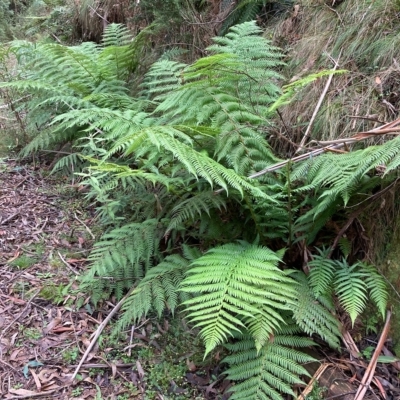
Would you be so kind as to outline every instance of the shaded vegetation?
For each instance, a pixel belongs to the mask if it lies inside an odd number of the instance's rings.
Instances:
[[[397,132],[398,122],[386,126],[388,131],[369,131],[398,117],[398,22],[391,17],[398,5],[384,0],[371,3],[345,2],[315,6],[307,1],[288,12],[289,6],[257,1],[207,4],[173,1],[159,3],[144,1],[120,13],[112,2],[80,3],[74,26],[80,38],[95,40],[71,46],[58,43],[18,41],[11,44],[3,54],[4,63],[10,54],[19,60],[19,75],[3,77],[2,90],[29,97],[22,105],[26,144],[21,153],[25,158],[47,150],[60,154],[52,162],[55,171],[78,172],[88,200],[96,205],[100,222],[106,231],[91,253],[89,270],[81,279],[81,290],[89,291],[94,304],[114,294],[118,299],[131,290],[114,334],[152,313],[158,315],[182,313],[199,329],[207,355],[225,345],[231,354],[225,358],[228,378],[239,383],[232,387],[232,398],[279,398],[284,393],[294,395],[291,385],[301,383],[300,377],[309,375],[301,364],[313,359],[295,348],[312,347],[316,338],[337,349],[342,328],[337,313],[347,312],[352,326],[369,303],[376,314],[384,317],[389,297],[384,279],[372,264],[380,249],[368,250],[368,237],[374,225],[367,226],[367,234],[359,235],[363,215],[377,211],[375,202],[397,186],[400,160],[400,139],[383,136]],[[325,85],[328,89],[320,110],[315,107]],[[346,145],[337,140],[359,133]],[[258,17],[265,28],[264,32],[250,19]],[[166,34],[170,24],[183,26]],[[301,159],[292,158],[299,153],[307,154]],[[93,18],[92,8],[101,11]]]

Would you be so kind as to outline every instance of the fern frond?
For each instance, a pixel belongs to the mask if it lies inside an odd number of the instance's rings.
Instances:
[[[86,288],[91,288],[93,301],[97,301],[106,293],[115,292],[118,298],[122,297],[123,291],[130,288],[136,281],[144,276],[146,272],[153,264],[155,260],[160,259],[159,248],[159,244],[163,234],[163,230],[159,226],[159,221],[156,219],[149,219],[141,223],[131,223],[119,228],[116,228],[102,236],[100,241],[96,243],[89,257],[92,264],[89,270],[82,278],[82,285]]]
[[[227,345],[227,348],[234,353],[223,360],[229,364],[229,369],[226,371],[228,379],[238,382],[230,389],[233,393],[231,399],[263,400],[268,399],[281,400],[284,393],[295,396],[291,386],[294,384],[303,384],[299,376],[309,376],[308,372],[299,364],[315,361],[311,356],[293,349],[293,347],[300,347],[311,346],[314,344],[311,340],[294,336],[281,336],[278,334],[258,352],[254,345],[254,341],[247,337],[236,343]]]
[[[308,277],[309,283],[312,289],[314,294],[317,298],[321,295],[325,294],[328,290],[334,280],[335,270],[336,269],[335,262],[329,259],[328,256],[330,249],[323,250],[317,249],[320,255],[314,255],[313,260],[308,263],[308,265],[311,269]]]
[[[144,277],[126,300],[122,308],[123,313],[115,329],[117,332],[122,330],[129,324],[139,320],[153,310],[157,313],[158,317],[161,317],[162,313],[167,310],[173,313],[179,304],[188,298],[184,293],[179,291],[179,287],[185,275],[189,265],[189,261],[178,255],[169,255],[161,263],[149,269]]]
[[[32,153],[32,152],[44,149],[51,149],[55,144],[60,143],[64,143],[71,142],[75,141],[84,136],[84,132],[77,130],[73,128],[62,130],[56,130],[48,128],[49,129],[44,129],[35,137],[21,150],[20,155],[24,157]]]
[[[367,285],[363,278],[365,278],[366,274],[358,270],[358,264],[348,265],[345,260],[341,261],[335,261],[340,268],[336,270],[335,289],[340,302],[350,317],[353,325],[357,316],[361,314],[365,307],[367,299]]]
[[[111,152],[115,152],[121,149],[121,146],[125,146],[129,144],[125,151],[126,156],[137,150],[147,139],[159,149],[163,149],[172,153],[177,160],[179,160],[189,173],[196,177],[202,177],[212,186],[215,184],[221,187],[228,193],[228,186],[230,186],[242,194],[244,190],[248,191],[257,197],[269,198],[273,202],[275,201],[260,190],[249,180],[239,175],[215,161],[207,155],[197,151],[188,144],[192,139],[182,131],[182,127],[166,126],[153,126],[137,132],[135,134],[125,137],[117,141]],[[176,137],[182,139],[177,141]],[[181,142],[183,138],[186,143]]]
[[[341,335],[339,327],[339,321],[332,315],[330,311],[323,306],[318,301],[313,295],[311,289],[308,284],[307,278],[303,273],[297,272],[294,276],[298,282],[297,291],[297,302],[290,306],[293,313],[293,318],[297,325],[305,332],[310,335],[317,334],[333,348],[339,348],[340,344],[339,339]]]
[[[82,156],[78,153],[73,153],[71,154],[63,157],[58,160],[54,166],[51,172],[52,174],[59,171],[64,170],[66,170],[72,172],[76,172],[82,169],[83,161],[83,160]]]
[[[192,221],[201,217],[204,213],[210,216],[210,209],[217,209],[226,208],[226,203],[223,196],[217,196],[211,191],[202,191],[180,202],[170,211],[170,220],[166,232],[166,236],[173,230],[181,226],[186,221]]]
[[[378,308],[381,314],[383,319],[385,318],[386,310],[389,296],[388,291],[387,285],[383,277],[377,270],[374,266],[364,263],[359,263],[359,268],[366,276],[365,280],[367,288],[369,291],[369,295],[372,300]]]
[[[129,44],[132,40],[131,34],[129,29],[123,24],[119,24],[111,23],[106,26],[103,33],[102,43],[104,47],[117,46],[125,46]]]
[[[189,319],[201,328],[201,333],[206,345],[206,354],[225,341],[234,332],[246,328],[243,319],[248,320],[263,315],[269,319],[267,325],[271,327],[280,327],[282,320],[279,315],[279,310],[288,309],[288,304],[294,302],[293,280],[276,266],[280,259],[277,254],[266,248],[241,242],[237,244],[228,244],[210,250],[203,256],[193,262],[188,272],[188,277],[182,282],[182,290],[188,293],[196,294],[196,297],[184,303]]]

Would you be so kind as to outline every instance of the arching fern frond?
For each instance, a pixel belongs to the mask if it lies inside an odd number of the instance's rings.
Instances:
[[[367,288],[368,288],[370,297],[377,307],[381,314],[383,319],[385,318],[387,305],[389,296],[388,292],[387,285],[383,277],[374,266],[364,263],[359,263],[359,268],[366,276],[365,280]]]
[[[102,45],[105,47],[114,46],[125,46],[129,44],[132,40],[132,36],[130,31],[125,25],[121,24],[111,23],[106,26],[104,30],[102,41]]]
[[[188,221],[193,222],[196,218],[200,219],[203,214],[210,215],[210,210],[215,209],[219,210],[226,207],[226,202],[223,196],[214,195],[216,194],[211,191],[202,191],[180,202],[170,211],[170,220],[166,232],[166,236],[171,231],[181,226],[184,222]]]
[[[340,268],[336,270],[335,290],[343,307],[348,313],[353,324],[358,315],[364,310],[367,299],[367,286],[364,279],[366,276],[365,272],[360,271],[357,263],[350,266],[345,260],[341,262],[336,260],[336,263]]]
[[[131,288],[134,283],[145,275],[147,270],[161,257],[159,251],[159,243],[163,235],[163,231],[159,226],[159,221],[156,219],[148,219],[140,223],[131,223],[119,228],[114,229],[104,235],[99,242],[97,242],[89,257],[92,264],[89,270],[82,278],[82,286],[89,285],[92,293],[92,298],[95,303],[106,294],[115,291],[117,298],[122,297],[123,290]]]
[[[317,249],[319,254],[313,256],[313,260],[308,263],[308,265],[310,268],[310,272],[308,277],[309,283],[313,291],[315,297],[319,298],[319,296],[327,293],[333,282],[336,268],[335,262],[327,257],[330,249],[323,250]]]
[[[141,130],[116,142],[114,147],[111,152],[117,151],[129,144],[125,151],[126,156],[137,150],[142,145],[148,145],[148,141],[159,149],[167,150],[181,163],[188,172],[194,176],[203,178],[212,186],[217,185],[223,188],[227,193],[229,186],[243,194],[244,190],[248,191],[257,197],[269,198],[273,202],[275,201],[255,186],[256,182],[250,180],[239,175],[232,170],[225,167],[202,152],[197,151],[189,144],[192,140],[188,135],[184,133],[185,128],[180,126],[153,126]],[[183,138],[187,143],[181,142]]]
[[[174,254],[167,257],[157,265],[149,269],[144,277],[132,292],[124,303],[122,309],[123,314],[118,323],[115,329],[116,332],[120,331],[126,327],[130,323],[135,322],[147,315],[150,310],[154,310],[157,314],[159,318],[165,310],[174,313],[178,305],[189,297],[183,292],[179,291],[179,287],[184,278],[190,262],[189,260],[179,255]]]
[[[196,297],[184,303],[188,318],[199,327],[206,346],[206,355],[218,345],[226,341],[227,337],[246,328],[247,321],[263,316],[269,320],[264,325],[264,332],[269,329],[273,333],[272,327],[278,328],[283,322],[278,310],[288,310],[288,305],[295,301],[294,281],[276,266],[281,257],[267,248],[242,242],[236,244],[232,243],[211,249],[203,256],[193,262],[188,272],[188,277],[182,282],[182,290],[188,293],[195,294]],[[265,333],[260,340],[264,341]]]

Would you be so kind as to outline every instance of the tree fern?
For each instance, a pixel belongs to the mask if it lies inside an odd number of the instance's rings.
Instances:
[[[201,334],[204,339],[206,347],[206,354],[225,341],[234,332],[239,331],[249,325],[258,338],[259,345],[265,342],[267,335],[279,328],[284,322],[278,311],[288,309],[288,305],[294,301],[295,295],[293,280],[277,267],[281,255],[277,254],[266,248],[257,246],[242,242],[237,244],[232,243],[209,250],[206,254],[193,262],[188,272],[188,276],[182,283],[182,291],[198,295],[184,303],[189,319],[201,328]],[[265,318],[261,335],[259,326],[251,325],[252,320],[257,318]]]

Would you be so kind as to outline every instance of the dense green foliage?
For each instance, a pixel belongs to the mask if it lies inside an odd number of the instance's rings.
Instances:
[[[326,73],[311,76],[282,90],[279,70],[283,65],[281,51],[260,35],[261,31],[253,21],[232,27],[227,36],[215,38],[206,56],[189,65],[174,60],[166,55],[149,69],[139,88],[135,74],[146,32],[131,41],[126,29],[119,25],[108,25],[102,44],[85,43],[74,47],[51,44],[15,43],[12,48],[24,67],[25,79],[1,84],[22,91],[34,92],[36,96],[27,105],[32,128],[40,125],[40,131],[23,150],[24,155],[70,142],[76,152],[60,160],[56,168],[68,166],[79,167],[88,189],[87,197],[97,203],[99,216],[107,231],[96,245],[91,255],[92,267],[82,279],[82,286],[91,292],[94,303],[113,292],[119,297],[134,287],[124,306],[118,330],[150,313],[176,313],[178,306],[199,329],[208,353],[224,343],[233,354],[226,358],[229,379],[242,382],[233,387],[235,399],[280,398],[279,392],[293,394],[291,384],[300,382],[299,375],[308,375],[301,364],[311,358],[292,348],[313,346],[312,336],[317,335],[333,347],[339,347],[340,325],[335,315],[334,299],[338,300],[353,322],[365,307],[368,295],[384,315],[387,297],[384,281],[373,267],[362,262],[349,262],[344,251],[335,258],[328,252],[316,251],[316,239],[328,220],[347,205],[355,205],[374,189],[384,187],[395,179],[400,156],[399,139],[346,154],[328,154],[296,164],[286,163],[284,167],[251,179],[251,175],[273,166],[282,160],[269,143],[272,120],[278,107],[286,103],[297,88]],[[297,261],[291,262],[290,253],[299,245],[310,250],[309,275],[301,271]],[[386,167],[384,175],[376,173],[377,166]]]

